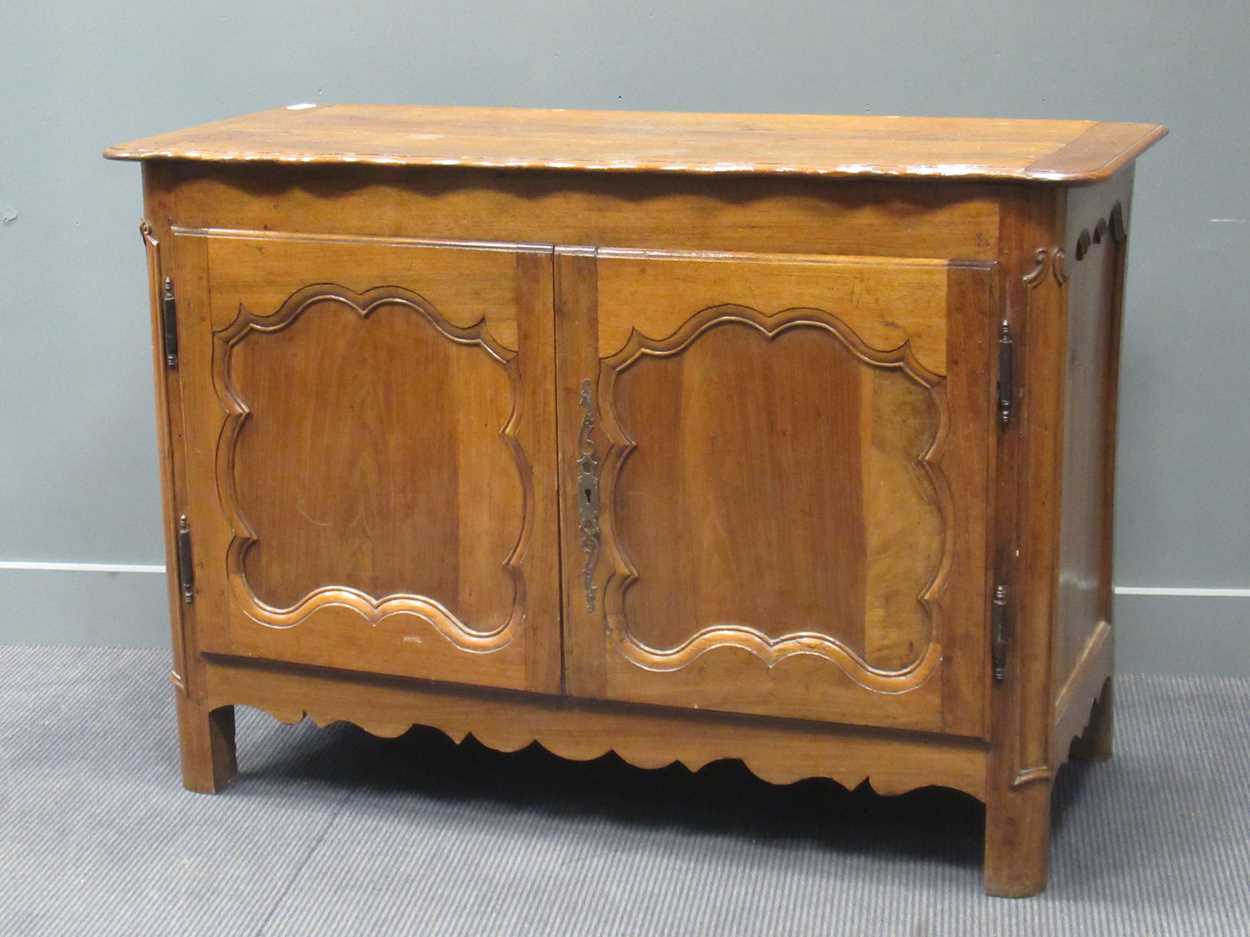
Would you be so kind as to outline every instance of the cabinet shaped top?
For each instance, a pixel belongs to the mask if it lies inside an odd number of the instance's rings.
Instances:
[[[693,114],[654,112],[425,107],[390,105],[293,105],[110,146],[103,155],[113,159],[167,159],[233,163],[381,164],[418,167],[457,166],[486,168],[844,177],[932,178],[1086,183],[1108,178],[1168,132],[1162,125],[1069,120],[742,114]]]

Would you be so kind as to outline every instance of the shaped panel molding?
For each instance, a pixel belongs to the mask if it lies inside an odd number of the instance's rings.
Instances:
[[[771,668],[792,655],[814,655],[832,662],[857,684],[876,692],[899,693],[920,686],[933,674],[942,657],[942,599],[952,561],[953,529],[951,492],[940,465],[947,432],[946,381],[920,364],[908,343],[886,351],[870,347],[838,317],[816,308],[792,308],[771,316],[741,305],[717,305],[698,312],[666,339],[652,339],[634,330],[622,350],[600,362],[598,408],[609,446],[602,460],[602,547],[610,569],[603,589],[604,611],[611,641],[630,662],[648,671],[674,671],[688,667],[707,653],[732,647],[750,653]],[[930,435],[906,471],[918,476],[917,486],[927,487],[934,527],[935,563],[914,599],[928,624],[927,640],[920,641],[901,666],[876,667],[842,640],[823,631],[801,630],[772,634],[748,622],[691,622],[687,638],[671,646],[653,646],[632,630],[626,606],[627,591],[640,580],[637,568],[630,558],[618,513],[623,471],[637,444],[626,429],[618,412],[620,377],[643,359],[678,357],[707,334],[727,326],[746,326],[768,345],[797,329],[818,330],[837,348],[863,367],[900,373],[921,389],[933,408],[922,420]],[[662,497],[664,493],[648,490],[648,497]],[[864,621],[855,621],[851,626],[864,628]]]
[[[514,352],[492,340],[483,320],[465,329],[449,324],[426,299],[401,287],[385,286],[358,293],[337,284],[314,284],[294,292],[272,315],[257,316],[241,305],[233,323],[214,334],[213,380],[216,396],[227,415],[216,449],[216,474],[220,503],[233,532],[226,559],[229,590],[238,608],[250,619],[268,628],[293,628],[321,609],[348,608],[371,626],[393,615],[413,615],[425,621],[461,650],[480,653],[496,651],[508,646],[525,613],[525,583],[522,564],[531,536],[532,473],[517,437],[519,381]],[[291,604],[280,606],[261,600],[248,577],[248,555],[265,536],[247,520],[246,493],[238,490],[240,438],[254,414],[237,387],[231,364],[240,346],[261,336],[275,335],[294,326],[310,309],[328,304],[345,307],[366,321],[380,309],[394,307],[421,318],[432,330],[430,334],[467,349],[477,349],[489,362],[503,370],[511,396],[511,411],[498,432],[520,477],[521,527],[503,564],[512,585],[511,609],[505,620],[487,631],[471,627],[443,602],[434,597],[401,590],[380,596],[346,583],[332,583],[312,589]],[[284,453],[274,453],[265,457],[280,460]],[[299,387],[289,387],[289,394],[301,394]],[[429,458],[446,457],[445,453],[433,452]]]

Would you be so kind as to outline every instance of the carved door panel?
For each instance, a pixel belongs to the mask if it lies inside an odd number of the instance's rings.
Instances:
[[[550,249],[176,229],[174,243],[188,518],[192,533],[196,596],[190,607],[201,649],[208,652],[507,687],[559,689],[559,590],[556,540],[552,256]]]
[[[988,669],[987,511],[993,422],[994,268],[929,260],[660,253],[558,248],[556,266],[559,359],[566,684],[573,695],[983,736]]]

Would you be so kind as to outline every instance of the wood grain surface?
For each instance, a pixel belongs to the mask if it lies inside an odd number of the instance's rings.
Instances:
[[[168,159],[221,162],[358,163],[387,165],[576,170],[591,172],[649,172],[711,174],[770,174],[833,177],[897,177],[1022,180],[1048,182],[1090,182],[1108,177],[1167,133],[1161,125],[1074,121],[968,118],[736,114],[425,107],[393,105],[318,105],[270,110],[120,144],[104,151],[112,159]]]
[[[601,532],[590,551],[565,548],[566,682],[577,695],[813,719],[835,710],[857,723],[979,734],[984,728],[984,545],[989,419],[985,396],[968,390],[985,385],[992,331],[992,267],[951,267],[948,261],[688,255],[606,250],[557,255],[557,277],[572,288],[558,291],[561,467],[568,470],[584,451],[587,414],[600,475]],[[577,541],[576,493],[564,492],[565,544]],[[930,372],[915,351],[932,363],[951,374]],[[943,659],[948,645],[970,651]]]
[[[209,232],[177,228],[175,234],[188,476],[192,487],[186,508],[196,542],[197,610],[206,612],[199,646],[210,651],[414,676],[440,676],[511,687],[558,688],[559,657],[554,502],[551,252],[517,246],[292,237],[261,232]]]

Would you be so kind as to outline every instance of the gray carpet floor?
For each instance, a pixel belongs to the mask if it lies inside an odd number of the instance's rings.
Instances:
[[[611,756],[583,764],[562,761],[535,747],[508,756],[422,728],[388,742],[351,727],[286,727],[255,711],[239,710],[240,779],[223,796],[184,793],[179,784],[172,702],[164,653],[136,650],[0,647],[0,937],[143,935],[573,935],[1127,935],[1250,935],[1250,679],[1124,676],[1118,686],[1117,756],[1110,764],[1066,767],[1057,786],[1051,886],[1041,898],[1013,901],[983,897],[979,875],[982,809],[965,795],[930,789],[891,799],[814,780],[780,788],[758,780],[736,763],[722,761],[693,775],[679,766],[657,771],[636,770]]]

